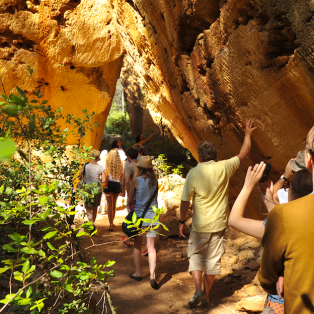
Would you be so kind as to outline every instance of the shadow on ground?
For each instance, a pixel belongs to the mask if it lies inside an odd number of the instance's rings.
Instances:
[[[142,281],[138,282],[129,278],[129,274],[133,273],[135,270],[133,258],[133,246],[129,249],[124,247],[120,239],[123,235],[121,225],[124,217],[117,217],[115,221],[116,226],[113,232],[107,231],[108,225],[107,216],[102,216],[95,222],[98,229],[97,235],[93,238],[96,244],[107,242],[105,245],[93,248],[89,253],[93,256],[97,256],[98,262],[104,263],[111,259],[117,263],[113,267],[116,277],[110,278],[108,282],[112,298],[117,314],[172,313],[229,313],[241,313],[233,310],[237,301],[239,301],[238,297],[234,296],[234,292],[242,288],[244,286],[235,279],[233,282],[226,283],[223,277],[217,278],[210,294],[211,302],[210,307],[206,309],[199,307],[192,309],[187,305],[189,300],[194,295],[194,286],[192,278],[188,271],[188,260],[186,256],[187,240],[177,239],[171,239],[159,238],[157,248],[157,259],[156,278],[161,287],[158,291],[152,289],[150,285],[149,276],[149,272],[148,257],[142,257]],[[232,307],[233,312],[229,309]]]

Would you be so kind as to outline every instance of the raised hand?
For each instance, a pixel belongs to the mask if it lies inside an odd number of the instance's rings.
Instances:
[[[248,189],[253,190],[253,189],[261,179],[265,169],[266,168],[266,164],[263,162],[259,163],[261,164],[256,164],[252,169],[252,166],[249,167],[247,172],[244,184],[244,187]]]
[[[293,174],[292,168],[291,170],[290,162],[291,160],[295,160],[295,158],[293,158],[289,160],[286,166],[284,174],[285,178],[289,180],[289,182],[292,178]]]
[[[264,203],[269,213],[275,206],[274,197],[274,191],[273,182],[269,179],[264,183],[260,183],[260,188],[263,198]]]
[[[253,132],[253,131],[257,129],[257,127],[253,127],[253,121],[249,119],[246,119],[246,127],[245,134],[251,136]]]

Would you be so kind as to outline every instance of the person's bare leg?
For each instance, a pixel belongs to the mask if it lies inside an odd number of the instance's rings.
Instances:
[[[88,220],[93,223],[94,222],[93,217],[93,208],[91,209],[86,209],[86,212]]]
[[[113,220],[114,220],[116,212],[116,207],[117,199],[119,195],[120,194],[113,194]]]
[[[148,250],[147,243],[147,238],[145,234],[142,236],[144,237],[144,241],[146,249]]]
[[[98,206],[94,206],[92,207],[93,213],[93,222],[94,224],[97,217],[97,212]]]
[[[156,261],[157,260],[155,244],[156,244],[156,237],[146,237],[147,242],[146,244],[148,251],[148,257],[150,273],[150,279],[155,279]]]
[[[106,197],[108,208],[108,214],[109,226],[110,228],[113,227],[113,204],[112,206],[113,200],[113,194],[111,193],[106,193]]]
[[[206,275],[206,273],[204,278],[205,288],[205,292],[207,300],[209,298],[209,294],[212,287],[215,279],[215,275]]]
[[[188,304],[192,307],[196,306],[199,302],[203,301],[206,297],[205,294],[202,289],[202,271],[198,270],[194,271],[192,271],[192,275],[195,286],[195,292],[194,296],[190,300]]]
[[[196,271],[192,271],[192,275],[195,286],[195,293],[199,291],[200,290],[202,290],[202,274],[203,272],[198,270]]]
[[[141,275],[141,260],[142,258],[141,249],[143,237],[139,236],[138,236],[134,238],[134,249],[133,253],[134,257],[134,260],[136,271],[133,275],[134,276],[140,277]]]

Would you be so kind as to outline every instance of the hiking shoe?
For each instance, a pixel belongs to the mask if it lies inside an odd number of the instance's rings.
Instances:
[[[210,305],[209,299],[207,298],[205,298],[205,299],[201,301],[201,307],[206,308],[208,308]]]
[[[205,299],[206,299],[206,297],[205,293],[201,290],[199,290],[199,292],[198,290],[190,300],[188,304],[189,306],[193,307],[195,306],[200,302]]]
[[[127,242],[125,237],[121,237],[121,240],[126,248],[130,248],[131,246],[129,242]]]
[[[146,250],[142,252],[142,256],[148,256],[148,249],[146,249]]]
[[[151,279],[150,282],[151,286],[154,290],[158,290],[160,288],[159,284],[154,280],[156,279]]]

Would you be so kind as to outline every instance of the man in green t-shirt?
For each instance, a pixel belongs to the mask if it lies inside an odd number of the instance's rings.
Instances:
[[[209,293],[214,281],[216,275],[220,274],[221,262],[221,257],[225,250],[224,237],[224,233],[228,223],[229,212],[228,199],[228,189],[229,181],[240,165],[247,157],[251,147],[251,137],[252,133],[255,129],[251,120],[247,120],[244,141],[240,153],[231,159],[215,162],[217,155],[217,151],[214,145],[208,141],[201,142],[198,146],[199,163],[195,168],[190,171],[186,179],[183,190],[181,199],[180,216],[180,234],[186,238],[186,227],[185,222],[191,198],[193,200],[193,204],[192,208],[193,212],[192,229],[190,234],[187,254],[189,259],[189,270],[192,274],[196,290],[194,295],[189,302],[189,306],[195,306],[201,301],[208,303]],[[205,293],[202,289],[202,274],[205,265]]]

